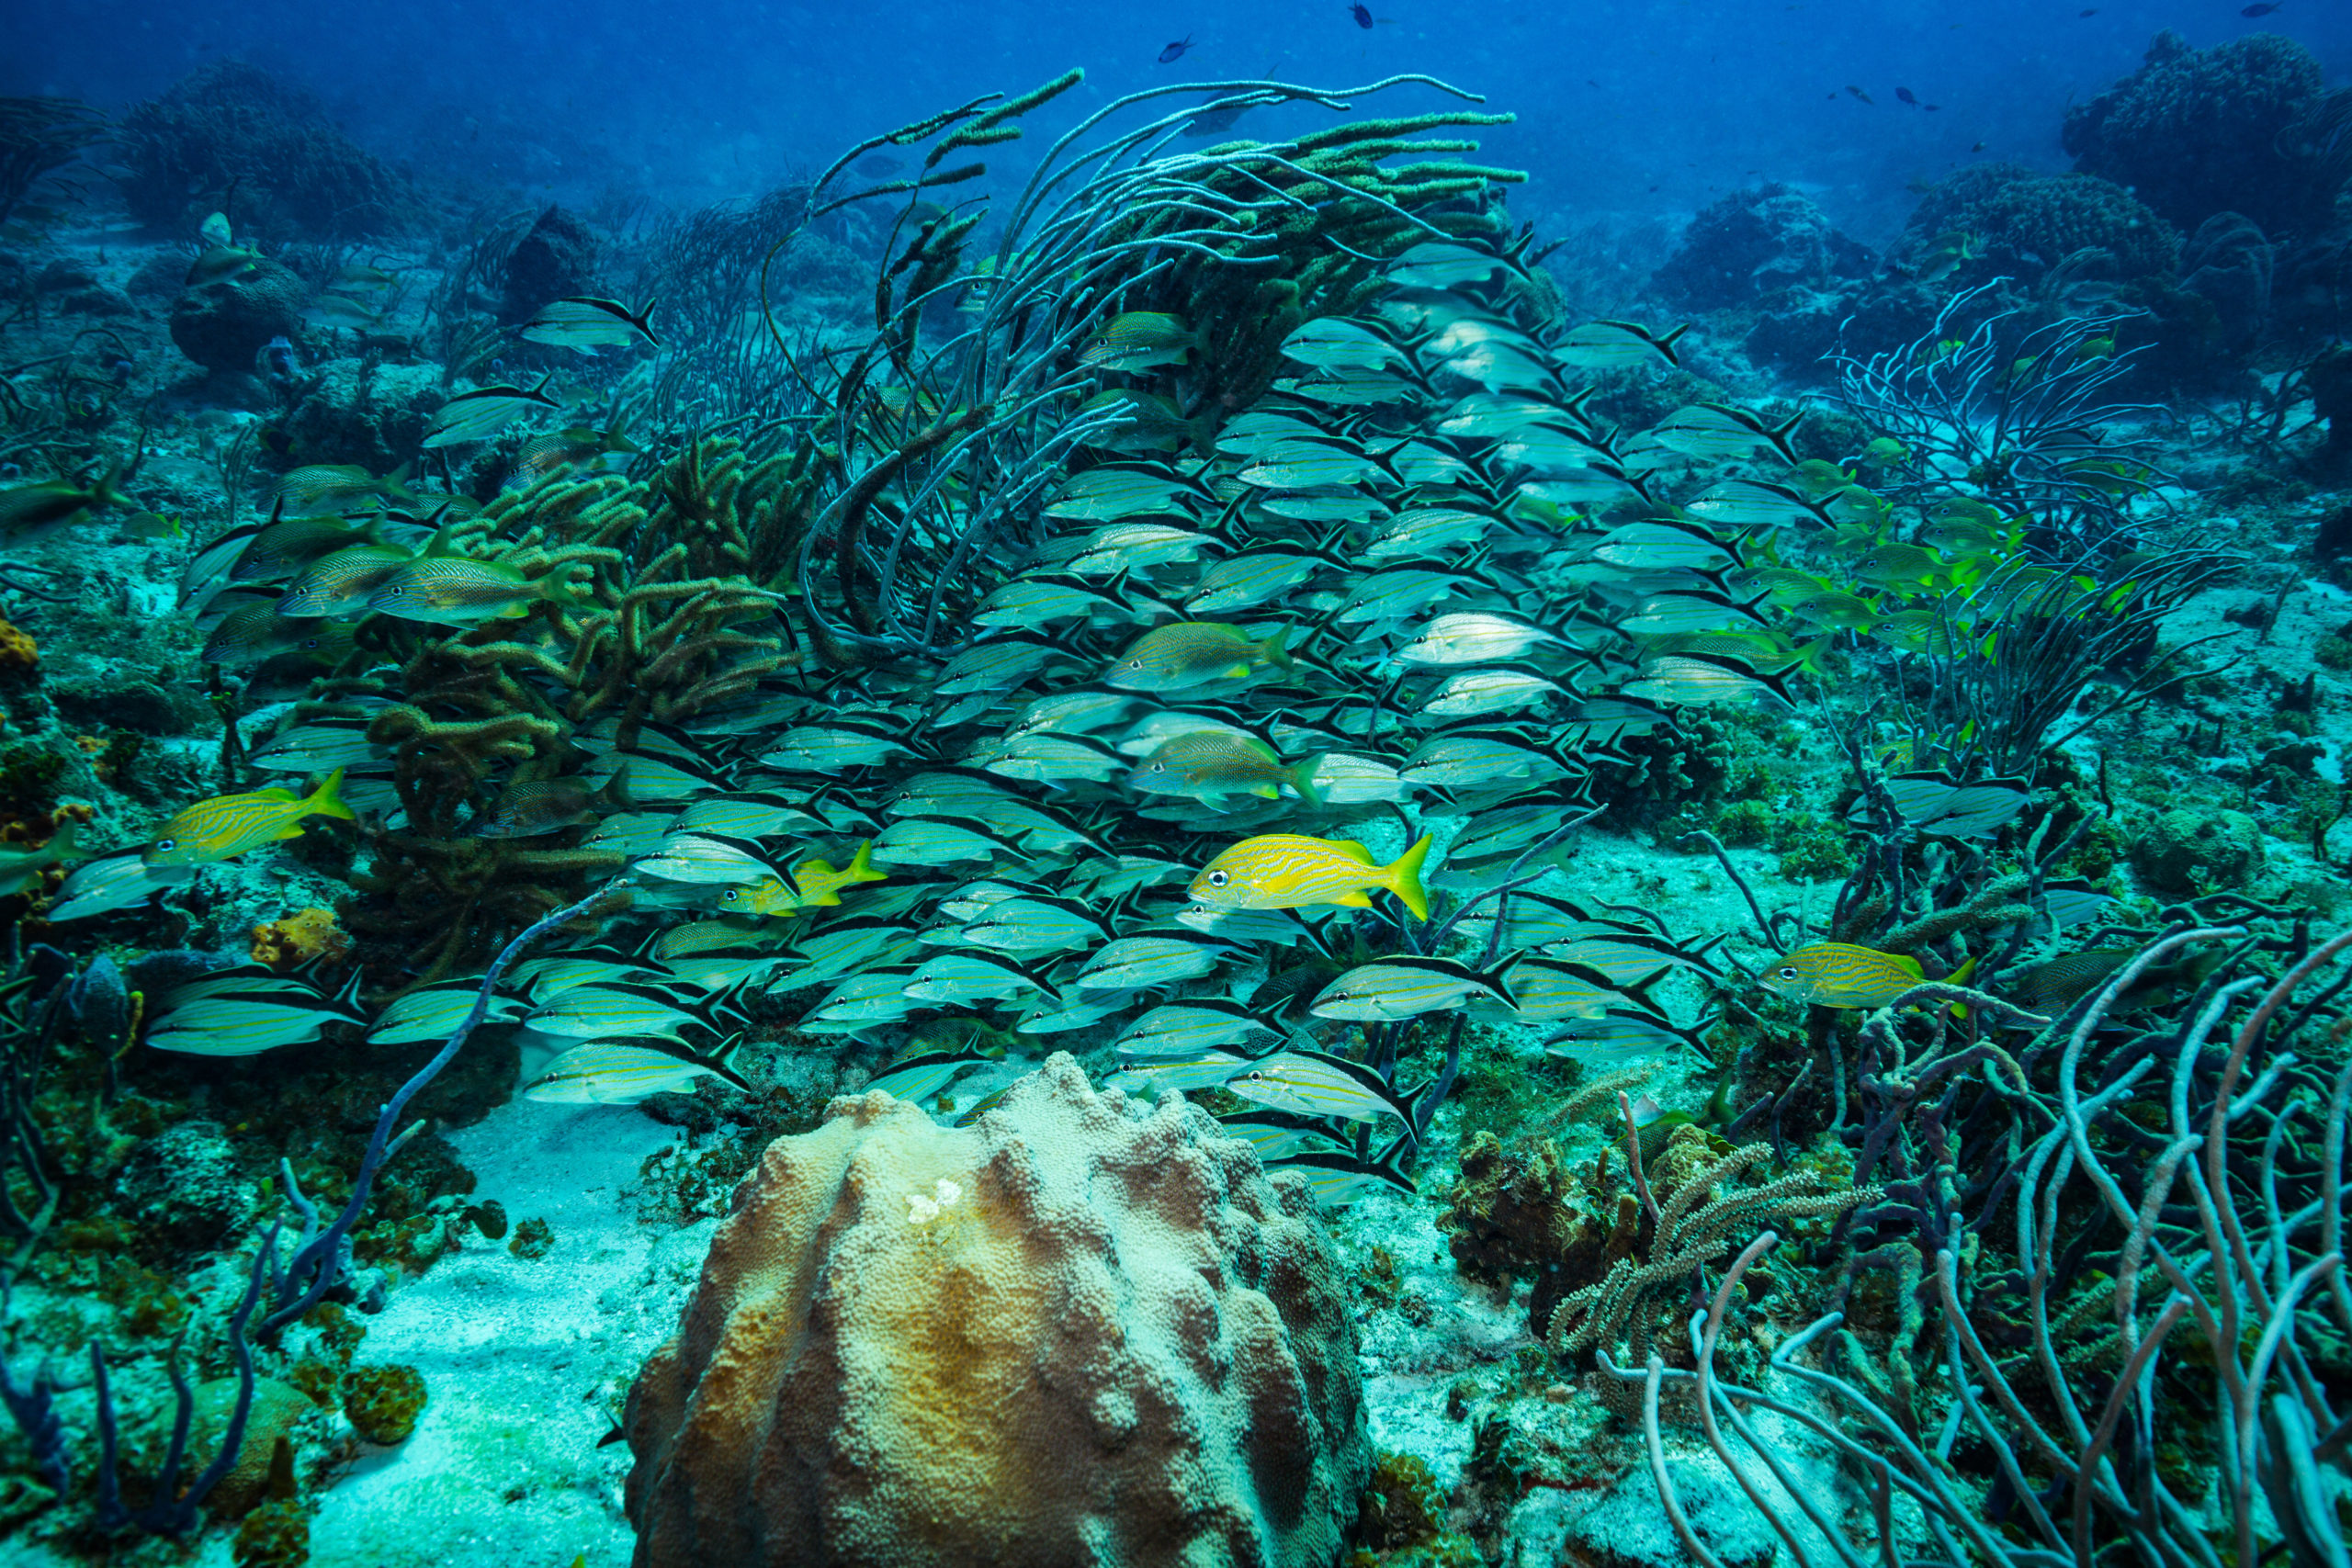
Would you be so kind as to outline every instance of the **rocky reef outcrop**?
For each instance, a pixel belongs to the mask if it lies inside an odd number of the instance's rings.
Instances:
[[[627,1493],[642,1568],[708,1564],[1327,1564],[1335,1560],[1370,1467],[1355,1337],[1338,1258],[1304,1186],[1267,1179],[1249,1145],[1224,1137],[1200,1110],[1171,1100],[1147,1114],[1117,1090],[1096,1094],[1072,1057],[1058,1054],[967,1130],[939,1127],[918,1107],[880,1093],[834,1100],[823,1126],[771,1143],[715,1240],[678,1336],[650,1358],[632,1393],[625,1425],[635,1461]]]

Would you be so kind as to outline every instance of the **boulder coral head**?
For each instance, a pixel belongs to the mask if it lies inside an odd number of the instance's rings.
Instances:
[[[2185,231],[2219,212],[2242,212],[2267,231],[2307,231],[2326,225],[2339,177],[2310,144],[2307,134],[2324,98],[2323,66],[2303,45],[2277,34],[2258,33],[2199,50],[2168,29],[2155,38],[2140,70],[2067,112],[2062,141],[2079,170],[2132,186],[2139,197]]]
[[[1303,1185],[1266,1178],[1249,1145],[1224,1137],[1204,1112],[1171,1099],[1147,1114],[1116,1089],[1097,1095],[1071,1056],[1058,1053],[969,1129],[942,1128],[916,1106],[878,1092],[834,1100],[820,1128],[771,1143],[718,1233],[677,1337],[652,1355],[631,1393],[625,1426],[635,1461],[626,1496],[641,1568],[865,1565],[1325,1565],[1336,1560],[1370,1468],[1361,1376],[1337,1256]]]

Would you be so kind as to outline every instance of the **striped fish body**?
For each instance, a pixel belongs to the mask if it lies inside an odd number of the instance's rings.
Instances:
[[[1270,665],[1288,670],[1294,661],[1285,648],[1287,627],[1280,629],[1262,642],[1254,641],[1238,627],[1222,623],[1180,622],[1156,628],[1137,639],[1110,665],[1102,677],[1103,683],[1121,690],[1155,693],[1181,690],[1214,682],[1243,679]]]
[[[686,1092],[696,1078],[716,1075],[713,1068],[647,1047],[598,1043],[573,1047],[559,1055],[523,1092],[526,1100],[545,1103],[634,1105],[659,1092]]]
[[[1383,866],[1359,843],[1294,835],[1265,835],[1242,841],[1219,854],[1192,883],[1189,896],[1198,902],[1246,908],[1293,908],[1326,905],[1368,908],[1374,891],[1394,892],[1418,919],[1427,919],[1429,905],[1419,874],[1432,840],[1426,834],[1396,861]]]
[[[1238,950],[1207,939],[1139,935],[1117,939],[1096,951],[1077,976],[1076,985],[1081,990],[1151,989],[1188,979],[1204,978],[1215,973],[1223,960],[1238,954]]]
[[[1923,971],[1917,959],[1844,943],[1818,943],[1797,949],[1775,960],[1763,973],[1762,984],[1778,994],[1801,1002],[1837,1009],[1871,1009],[1884,1006],[1924,980]]]
[[[311,796],[300,797],[283,788],[218,797],[191,806],[175,816],[141,857],[147,867],[203,864],[229,859],[267,842],[301,836],[300,820],[314,814],[356,821],[356,815],[339,797],[343,771],[338,768]]]
[[[397,998],[380,1012],[366,1035],[369,1044],[402,1044],[446,1041],[466,1019],[479,996],[481,982],[478,976],[418,987]],[[527,1009],[519,998],[494,993],[483,1021],[487,1022],[507,1022],[519,1019]]]
[[[1387,1115],[1405,1121],[1405,1113],[1366,1067],[1316,1054],[1284,1051],[1258,1059],[1224,1085],[1230,1093],[1279,1111],[1307,1116],[1334,1116],[1355,1121],[1373,1121]]]
[[[541,1033],[584,1039],[646,1037],[677,1038],[684,1024],[705,1022],[683,1002],[646,988],[589,985],[572,988],[535,1010],[526,1021],[530,1028]]]
[[[1122,1054],[1118,1071],[1106,1080],[1106,1085],[1133,1093],[1147,1089],[1189,1091],[1222,1087],[1251,1064],[1250,1058],[1237,1052],[1218,1048],[1159,1054]]]
[[[275,605],[277,615],[288,617],[355,617],[364,613],[375,592],[384,581],[412,559],[412,552],[398,546],[374,543],[347,546],[305,565]]]
[[[1315,998],[1308,1010],[1314,1016],[1354,1021],[1393,1021],[1453,1008],[1473,997],[1510,1007],[1513,999],[1498,976],[1479,975],[1442,959],[1418,962],[1390,961],[1360,965],[1342,974]]]
[[[368,599],[369,612],[405,620],[469,627],[492,618],[520,618],[540,599],[568,609],[579,606],[583,595],[552,575],[533,579],[501,562],[454,557],[426,557],[400,565],[383,578]]]

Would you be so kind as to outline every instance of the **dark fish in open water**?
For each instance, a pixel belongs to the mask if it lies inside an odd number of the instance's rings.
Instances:
[[[1374,25],[1374,18],[1366,6],[1356,0],[1356,3],[1350,4],[1347,8],[1352,18],[1360,28],[1370,30]]]
[[[1185,39],[1167,44],[1157,57],[1158,63],[1163,64],[1171,63],[1182,58],[1193,46],[1192,37],[1188,34]]]

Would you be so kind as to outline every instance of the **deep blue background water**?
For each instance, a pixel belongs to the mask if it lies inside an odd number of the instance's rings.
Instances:
[[[2064,106],[2135,68],[2155,30],[2170,26],[2200,47],[2264,28],[2296,37],[2320,55],[2334,85],[2352,79],[2352,3],[2296,0],[2259,21],[2240,17],[2241,0],[2107,0],[2086,18],[2084,0],[1835,4],[1835,0],[1375,0],[1376,27],[1360,29],[1340,0],[1150,0],[1150,4],[860,5],[471,0],[366,6],[306,0],[12,0],[0,17],[0,91],[64,93],[113,107],[157,92],[209,58],[246,58],[311,88],[371,150],[524,193],[577,198],[617,184],[681,206],[755,191],[822,163],[847,140],[989,89],[1017,90],[1074,64],[1087,67],[1091,102],[1176,79],[1266,75],[1333,87],[1421,70],[1479,92],[1521,118],[1487,137],[1487,155],[1536,176],[1514,205],[1527,217],[1686,211],[1723,190],[1766,176],[1801,183],[1864,240],[1883,239],[1909,208],[1905,187],[1983,156],[2064,167],[2058,139]],[[1190,35],[1195,48],[1174,65],[1155,63],[1163,45]],[[1267,117],[1243,126],[1259,135],[1295,122]],[[1939,111],[1899,104],[1900,85]]]

